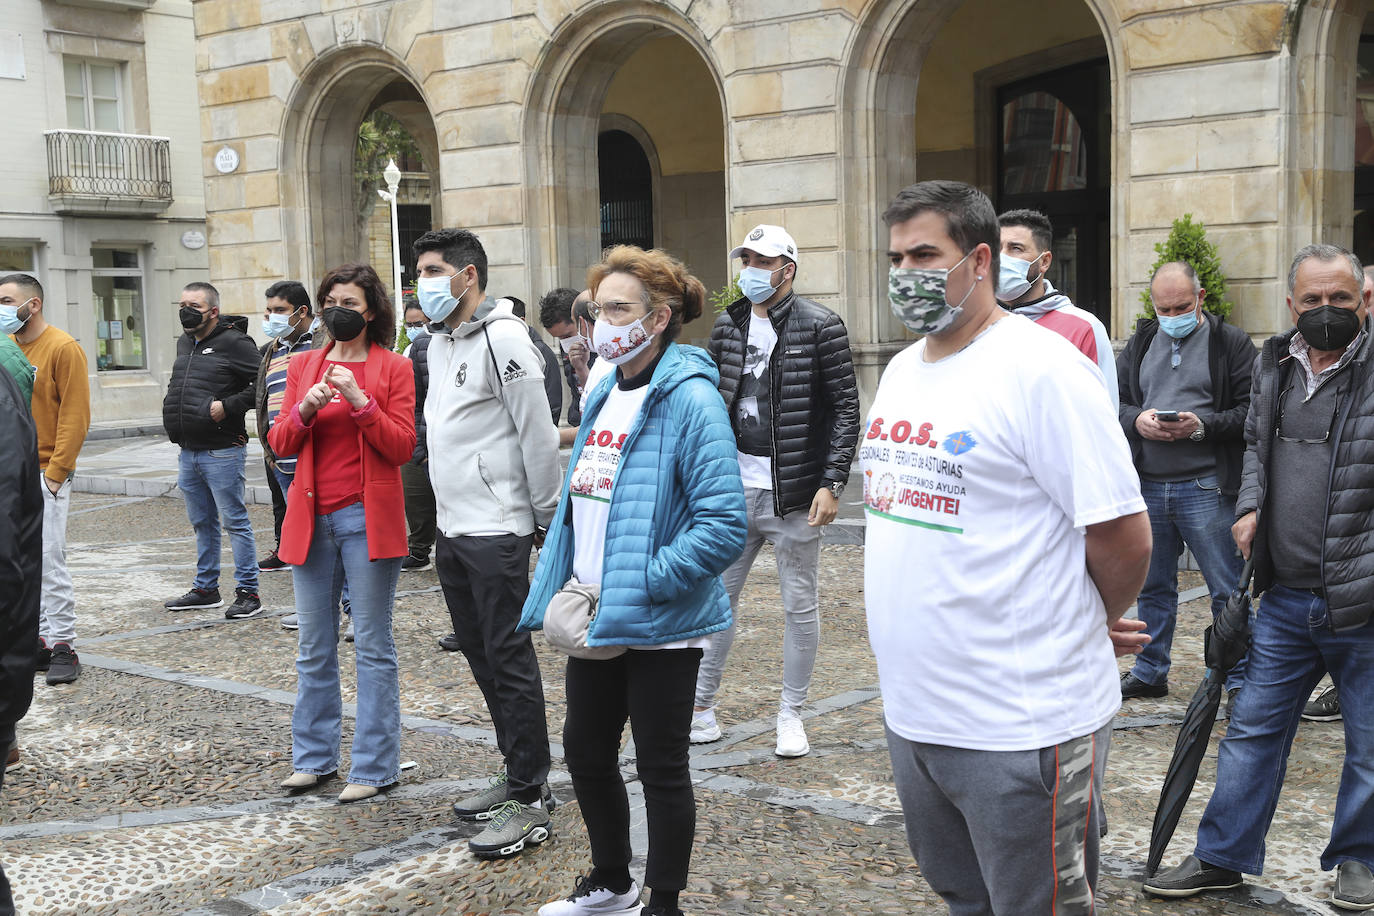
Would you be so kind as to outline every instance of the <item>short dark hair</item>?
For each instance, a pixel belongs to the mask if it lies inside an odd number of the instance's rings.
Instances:
[[[353,284],[363,290],[367,304],[374,314],[365,331],[368,339],[374,344],[389,349],[394,345],[396,332],[394,307],[383,283],[374,269],[368,264],[352,263],[338,266],[327,272],[318,289],[316,301],[322,312],[326,300],[333,287],[340,284]]]
[[[505,296],[501,298],[505,298],[511,305],[512,311],[515,315],[523,320],[526,318],[527,311],[527,307],[524,301],[514,296]]]
[[[27,273],[15,272],[0,276],[0,286],[11,284],[17,285],[31,297],[35,297],[41,300],[45,299],[42,284],[33,276]]]
[[[272,284],[264,291],[265,298],[279,298],[285,301],[297,309],[304,308],[308,310],[311,306],[309,295],[303,284],[298,281],[290,280],[283,280]]]
[[[1003,213],[998,218],[1000,228],[1021,227],[1029,229],[1036,248],[1042,253],[1051,249],[1053,242],[1053,229],[1051,221],[1044,213],[1029,209],[1016,209]]]
[[[589,297],[578,302],[575,298],[572,308],[572,314],[574,319],[581,320],[592,324],[594,320],[591,315],[590,306],[591,298]],[[580,296],[583,294],[579,293],[576,295]]]
[[[418,297],[413,294],[404,295],[403,304],[403,314],[411,310],[418,310],[424,312],[419,302]],[[425,320],[428,324],[428,319],[426,316]]]
[[[990,274],[995,280],[1000,269],[1000,230],[995,209],[986,195],[976,188],[961,182],[946,180],[931,180],[914,183],[900,191],[885,211],[882,218],[888,227],[910,220],[925,212],[936,212],[944,217],[947,234],[963,253],[968,254],[979,244],[987,244],[991,250]]]
[[[488,275],[487,255],[478,237],[469,230],[461,229],[440,229],[426,232],[413,243],[413,252],[417,259],[421,254],[436,250],[446,263],[460,270],[471,264],[476,268],[479,289],[484,291],[487,285]]]
[[[549,291],[540,299],[540,323],[547,330],[558,323],[572,323],[572,305],[580,292],[569,288],[560,287]]]
[[[184,285],[183,291],[204,292],[206,297],[207,303],[211,308],[218,308],[220,304],[220,299],[218,291],[214,286],[207,282],[199,281],[194,281]]]

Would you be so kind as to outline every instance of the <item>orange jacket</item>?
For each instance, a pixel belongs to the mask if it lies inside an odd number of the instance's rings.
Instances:
[[[375,344],[369,347],[365,371],[366,391],[375,403],[353,413],[358,423],[363,466],[363,502],[370,559],[401,557],[408,553],[403,486],[399,467],[409,461],[415,446],[414,402],[415,398],[413,367],[408,359]],[[289,491],[278,554],[287,564],[304,564],[311,544],[316,513],[314,487],[315,461],[312,429],[301,422],[298,408],[304,392],[323,378],[325,361],[333,347],[332,341],[324,348],[299,354],[290,360],[282,414],[267,436],[272,452],[283,457],[297,456],[296,474]]]

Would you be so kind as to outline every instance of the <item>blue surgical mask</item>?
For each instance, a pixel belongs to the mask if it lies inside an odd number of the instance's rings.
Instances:
[[[279,338],[291,334],[293,327],[289,315],[270,313],[265,318],[263,322],[263,333],[270,338]]]
[[[29,299],[17,306],[0,306],[0,333],[15,334],[25,325],[29,317],[27,314],[23,319],[19,318],[18,313],[26,305],[33,300]]]
[[[1196,329],[1200,321],[1196,307],[1187,313],[1175,316],[1157,316],[1160,328],[1169,336],[1176,339],[1181,339],[1186,337]]]
[[[781,267],[773,271],[755,267],[744,267],[739,274],[739,285],[742,293],[751,303],[758,304],[764,302],[773,295],[777,288],[771,282],[772,277]]]
[[[1039,261],[1043,254],[1029,262],[1003,253],[1000,259],[999,277],[997,293],[997,298],[1003,302],[1012,302],[1026,294],[1034,283],[1043,277],[1043,271],[1033,280],[1029,279],[1029,269]]]
[[[421,309],[430,322],[442,322],[458,307],[461,296],[455,298],[451,292],[452,275],[442,277],[420,277],[417,282],[417,294]]]

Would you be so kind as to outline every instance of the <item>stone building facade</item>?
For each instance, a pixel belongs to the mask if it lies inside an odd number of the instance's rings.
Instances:
[[[174,303],[183,284],[208,277],[199,104],[194,80],[195,44],[191,0],[6,0],[0,23],[0,92],[8,125],[0,169],[0,272],[21,271],[36,275],[45,288],[45,317],[83,343],[91,370],[92,412],[97,422],[147,418],[158,415],[180,328]]]
[[[951,176],[979,184],[1001,205],[1040,206],[1056,220],[1060,286],[1104,318],[1116,338],[1129,335],[1156,244],[1185,211],[1207,224],[1230,279],[1235,321],[1257,336],[1286,326],[1282,282],[1291,252],[1314,239],[1348,243],[1360,234],[1358,146],[1366,136],[1357,68],[1366,13],[1364,0],[1048,0],[1032,5],[990,0],[201,0],[194,7],[211,277],[232,305],[255,311],[264,286],[281,277],[316,278],[331,264],[367,250],[348,218],[351,140],[362,117],[382,107],[400,119],[419,143],[430,179],[434,223],[475,229],[491,255],[491,291],[533,300],[555,284],[577,286],[605,240],[623,177],[645,168],[634,231],[684,258],[712,290],[728,281],[727,252],[755,222],[788,226],[802,248],[797,289],[839,310],[849,324],[864,387],[871,392],[883,363],[909,339],[887,308],[882,210],[895,191],[915,179]],[[633,137],[643,156],[607,169],[608,133]],[[223,174],[212,163],[225,147],[237,153],[239,168]],[[688,339],[705,337],[709,316],[686,330]]]

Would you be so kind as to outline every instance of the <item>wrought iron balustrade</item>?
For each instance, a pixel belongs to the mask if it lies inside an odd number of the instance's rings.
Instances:
[[[109,201],[117,207],[119,203],[150,204],[159,209],[172,202],[169,138],[76,130],[51,130],[45,132],[48,162],[49,194],[61,204],[70,205],[77,201],[99,199]]]

